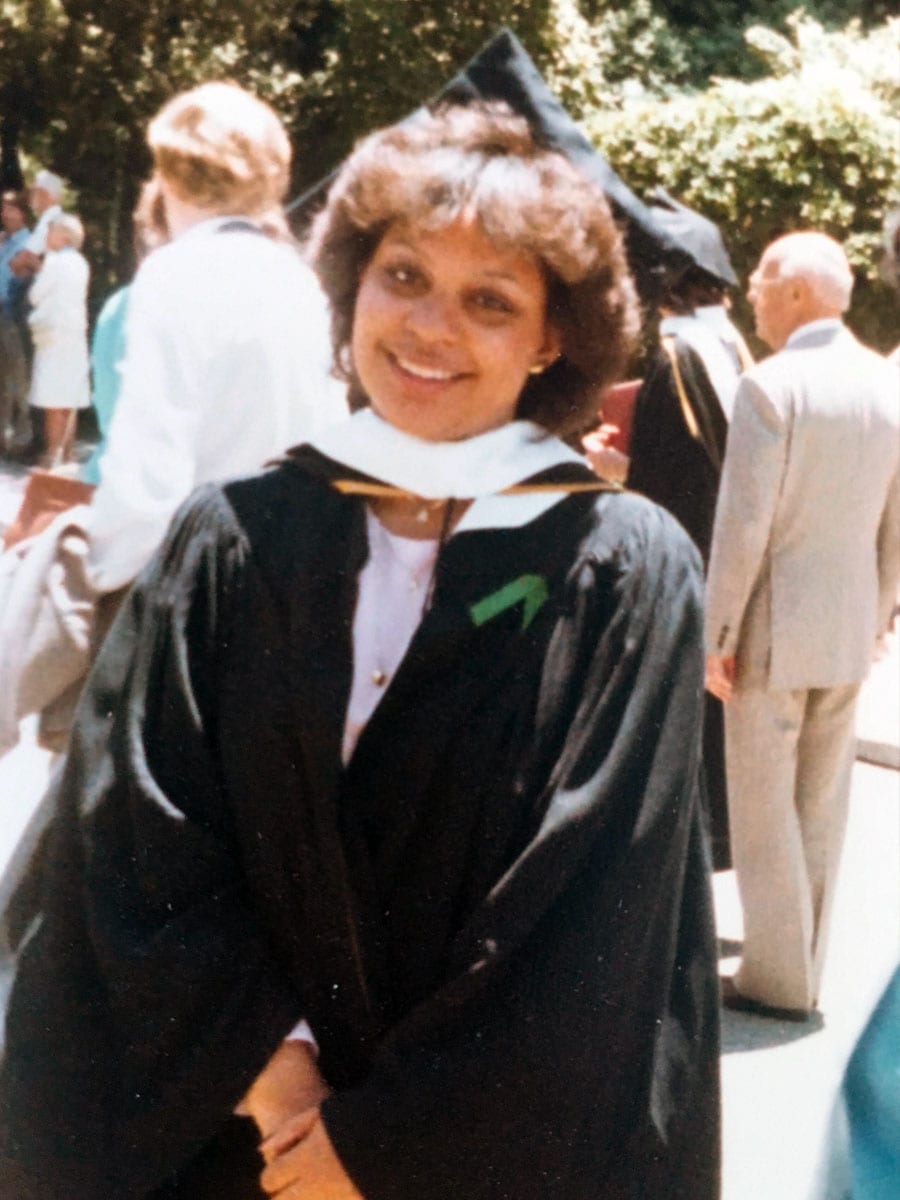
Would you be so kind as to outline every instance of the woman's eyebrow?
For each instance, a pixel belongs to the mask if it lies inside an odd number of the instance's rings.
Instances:
[[[520,288],[526,287],[527,283],[522,277],[513,271],[501,268],[484,268],[481,273],[483,278],[496,282],[504,282]]]
[[[402,248],[418,254],[416,247],[404,237],[400,235],[386,235],[382,244],[385,249]]]

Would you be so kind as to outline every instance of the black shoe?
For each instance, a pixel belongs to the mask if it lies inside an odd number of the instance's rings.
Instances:
[[[733,978],[728,976],[720,978],[720,990],[722,1006],[731,1010],[777,1020],[801,1023],[808,1021],[814,1013],[805,1009],[771,1006],[743,994],[736,987]]]

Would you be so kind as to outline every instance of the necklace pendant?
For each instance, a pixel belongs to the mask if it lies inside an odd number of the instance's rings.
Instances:
[[[376,687],[383,687],[387,681],[387,677],[386,673],[380,670],[373,671],[371,676],[372,682]]]

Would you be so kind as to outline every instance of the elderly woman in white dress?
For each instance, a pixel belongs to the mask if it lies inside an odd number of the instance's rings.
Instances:
[[[32,309],[28,318],[35,350],[29,404],[44,411],[45,462],[68,461],[74,436],[74,410],[88,407],[90,402],[89,367],[87,336],[87,295],[90,269],[80,250],[84,240],[84,229],[78,217],[67,213],[55,219],[49,229],[47,244],[48,253],[31,289]]]

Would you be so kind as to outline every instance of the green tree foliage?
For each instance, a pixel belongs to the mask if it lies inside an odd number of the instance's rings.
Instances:
[[[408,114],[440,90],[490,36],[503,26],[510,26],[529,48],[539,43],[550,5],[546,0],[388,0],[336,0],[334,39],[327,49],[323,68],[307,80],[293,123],[303,180],[309,184],[339,162],[359,136]]]
[[[591,5],[572,0],[554,0],[549,6],[536,55],[545,72],[549,84],[570,112],[577,115],[595,108],[619,108],[626,99],[646,92],[656,95],[671,94],[691,80],[690,61],[684,41],[654,9],[651,0],[634,0],[628,5]]]
[[[44,89],[42,85],[43,64],[53,40],[55,14],[49,0],[3,0],[0,4],[0,143],[2,147],[3,187],[17,187],[21,182],[16,154],[20,138],[25,133],[40,128],[47,119],[42,101]]]
[[[871,252],[886,189],[888,79],[895,79],[895,57],[881,74],[857,63],[875,53],[876,41],[857,31],[831,38],[816,26],[829,49],[824,57],[787,17],[797,0],[483,0],[159,0],[0,0],[0,133],[6,150],[19,139],[32,162],[51,166],[66,178],[87,225],[97,296],[130,270],[130,211],[149,164],[143,138],[148,118],[177,90],[209,78],[235,78],[270,100],[284,118],[295,142],[295,190],[314,182],[341,160],[357,137],[408,112],[439,90],[500,26],[511,26],[575,118],[586,118],[618,168],[639,188],[659,181],[733,226],[738,258],[746,266],[770,230],[781,224],[819,221],[848,236],[859,265]],[[824,22],[879,19],[890,5],[877,0],[807,0],[805,8]],[[748,39],[743,36],[748,22],[766,23]],[[829,64],[816,76],[815,60]]]
[[[667,94],[691,81],[692,71],[685,35],[672,29],[650,0],[633,0],[628,4],[580,0],[423,0],[338,0],[336,34],[325,69],[309,82],[297,127],[298,134],[309,131],[310,178],[324,169],[323,151],[332,151],[332,165],[360,134],[404,115],[436,93],[491,35],[506,25],[515,32],[564,104],[576,116],[590,108],[620,105],[624,96],[637,93]]]
[[[748,32],[748,41],[765,63],[769,75],[758,81],[721,80],[702,93],[688,93],[669,99],[642,98],[616,111],[596,111],[585,118],[586,128],[626,180],[641,195],[659,184],[721,224],[738,271],[745,278],[769,240],[792,229],[815,228],[830,233],[844,244],[859,278],[851,320],[864,338],[886,348],[900,339],[897,302],[879,279],[877,268],[883,218],[895,202],[900,159],[896,114],[900,88],[895,66],[900,21],[893,20],[866,34],[855,24],[842,33],[829,33],[808,18],[794,18],[790,40],[760,26]]]
[[[747,50],[746,34],[748,30],[761,24],[782,33],[788,32],[790,18],[797,10],[829,27],[840,28],[853,18],[868,24],[882,23],[896,8],[889,0],[803,0],[720,0],[651,0],[652,8],[666,23],[672,36],[683,40],[690,79],[695,86],[705,87],[713,77],[758,78],[765,73],[765,65]],[[584,4],[587,9],[602,9],[610,7],[604,0]]]
[[[687,77],[678,44],[667,38],[665,26],[645,0],[586,19],[577,0],[361,0],[173,0],[0,0],[3,52],[0,70],[0,113],[13,137],[20,134],[32,160],[52,166],[68,180],[88,227],[97,291],[130,269],[130,214],[148,162],[143,135],[149,118],[175,91],[207,78],[234,78],[271,100],[286,121],[296,146],[295,187],[299,190],[330,170],[363,133],[406,114],[439,90],[494,32],[504,25],[512,27],[575,113],[600,102],[615,103],[626,86],[657,89]]]
[[[303,69],[318,66],[316,39],[328,33],[322,27],[329,5],[302,0],[193,0],[189,5],[173,0],[2,0],[0,11],[0,119],[25,141],[31,156],[62,174],[78,197],[79,208],[88,225],[90,253],[99,287],[128,269],[130,257],[130,213],[149,164],[144,138],[146,123],[166,99],[184,87],[208,78],[235,78],[290,112],[302,93]]]

